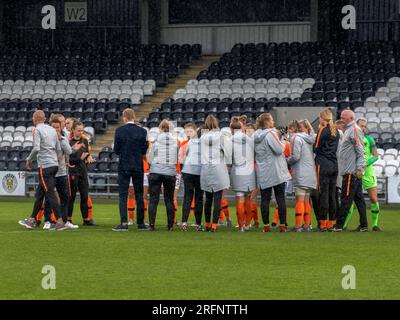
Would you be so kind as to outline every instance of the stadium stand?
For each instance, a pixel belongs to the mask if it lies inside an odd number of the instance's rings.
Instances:
[[[82,80],[92,80],[96,79],[103,80],[155,80],[158,87],[166,84],[169,78],[177,77],[180,69],[186,69],[191,63],[192,59],[197,59],[201,54],[201,45],[154,45],[124,46],[113,43],[104,48],[88,45],[67,46],[51,48],[23,48],[19,47],[13,48],[2,48],[0,67],[0,73],[3,80],[13,79],[18,80],[69,80],[73,79]]]
[[[137,108],[143,101],[145,97],[153,95],[158,87],[163,87],[172,79],[178,76],[180,72],[201,56],[201,45],[146,45],[134,46],[111,44],[105,48],[88,45],[81,45],[45,48],[2,47],[0,53],[0,170],[25,170],[25,157],[32,148],[32,115],[37,108],[45,111],[47,117],[52,113],[60,113],[67,117],[74,117],[84,122],[86,134],[92,142],[97,134],[105,133],[109,124],[116,124],[122,111],[128,107]],[[104,165],[100,165],[100,169],[109,170]]]
[[[362,117],[368,119],[369,134],[375,138],[377,145],[384,149],[395,149],[400,150],[400,77],[391,77],[385,86],[379,88],[374,96],[366,99],[364,106],[356,108],[355,110],[357,117]]]
[[[400,147],[400,80],[397,76],[400,72],[399,56],[400,48],[397,42],[369,42],[338,44],[316,42],[294,43],[284,43],[236,44],[229,53],[224,54],[219,61],[212,63],[208,69],[201,72],[196,79],[189,80],[184,88],[178,89],[172,98],[167,100],[157,109],[141,122],[151,130],[156,129],[160,121],[167,118],[176,122],[179,127],[189,122],[202,123],[207,115],[212,114],[218,117],[221,127],[227,127],[232,116],[244,114],[253,122],[259,114],[270,111],[274,108],[296,106],[313,107],[336,107],[339,113],[345,109],[353,109],[359,117],[366,117],[369,122],[369,133],[375,138],[380,151],[380,159],[376,166],[378,177],[384,177],[399,174],[399,166],[398,151]]]
[[[180,70],[188,67],[193,59],[198,58],[201,53],[201,45],[163,45],[119,46],[115,45],[99,50],[94,46],[81,46],[50,49],[18,48],[3,48],[0,66],[0,125],[6,126],[21,125],[31,120],[31,112],[41,107],[47,112],[59,112],[82,119],[87,126],[94,126],[95,132],[102,133],[107,127],[107,121],[113,122],[116,115],[115,110],[120,111],[115,104],[119,102],[131,105],[139,105],[143,100],[144,96],[152,95],[157,86],[165,86],[170,78],[174,78],[179,74]],[[18,114],[16,118],[11,112]]]
[[[337,107],[338,111],[349,108],[355,111],[358,117],[368,118],[370,134],[377,140],[380,158],[375,167],[378,177],[386,177],[399,174],[400,150],[400,111],[400,65],[397,61],[400,51],[398,44],[390,42],[370,42],[336,45],[328,43],[301,43],[237,44],[217,62],[212,63],[208,70],[201,71],[197,79],[189,80],[184,88],[178,90],[140,123],[149,129],[150,140],[156,138],[159,122],[164,119],[174,120],[178,124],[176,130],[179,137],[184,138],[183,125],[189,122],[202,123],[207,115],[213,114],[219,118],[221,127],[227,127],[232,116],[245,114],[252,122],[260,114],[282,106],[326,106]],[[158,86],[166,85],[156,74],[164,74],[166,79],[176,77],[175,67],[184,68],[201,55],[201,47],[184,45],[181,53],[178,46],[143,46],[130,52],[127,48],[109,49],[101,57],[89,48],[85,59],[70,60],[65,69],[65,59],[51,65],[53,69],[45,68],[40,59],[35,67],[25,68],[28,73],[15,73],[16,68],[6,68],[6,62],[0,63],[1,78],[0,85],[0,170],[24,170],[26,156],[32,146],[31,119],[33,111],[40,107],[48,114],[57,112],[82,119],[90,137],[105,131],[108,124],[117,123],[120,112],[126,107],[140,104],[145,96],[152,95]],[[118,159],[110,147],[105,147],[99,154],[97,163],[88,166],[91,173],[117,173]],[[176,53],[169,63],[161,64],[163,72],[154,71],[154,61],[167,53]],[[148,74],[143,59],[147,50],[153,51],[153,70]],[[95,176],[91,181],[99,193],[104,189],[104,177]],[[128,57],[126,61],[118,60],[109,61],[112,52],[118,57]],[[23,61],[23,54],[15,52],[13,61]],[[129,62],[135,55],[143,58],[138,61]],[[69,52],[69,57],[73,57],[76,52],[71,48]],[[87,71],[95,65],[96,73]],[[10,51],[2,57],[10,59]],[[97,62],[89,61],[94,54]],[[27,70],[36,70],[32,75]],[[49,50],[47,57],[52,61]]]
[[[252,120],[260,113],[282,106],[326,107],[336,107],[339,113],[345,109],[355,110],[360,115],[362,110],[376,100],[376,106],[386,107],[384,115],[390,115],[395,103],[400,91],[397,75],[400,68],[398,62],[400,48],[397,42],[382,41],[338,44],[320,42],[284,43],[236,44],[229,53],[225,53],[219,61],[212,63],[208,69],[201,72],[197,78],[189,81],[185,88],[177,90],[174,96],[161,105],[159,109],[152,112],[142,123],[150,128],[157,126],[160,121],[167,117],[176,121],[179,127],[191,121],[200,123],[209,113],[216,114],[224,127],[232,115],[245,114]],[[388,140],[388,135],[383,134],[383,139],[378,139],[379,145],[385,148],[395,147],[393,144],[396,139]],[[369,115],[373,115],[372,110]]]

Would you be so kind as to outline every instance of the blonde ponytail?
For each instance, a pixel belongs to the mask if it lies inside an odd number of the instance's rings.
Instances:
[[[337,133],[337,132],[333,119],[333,115],[331,110],[330,109],[326,109],[321,112],[320,113],[320,118],[329,123],[330,134],[332,137],[336,137]]]
[[[329,122],[331,136],[336,137],[337,133],[337,132],[333,119],[330,119]]]
[[[314,131],[314,130],[308,119],[304,119],[304,120],[299,121],[299,125],[300,125],[307,129],[308,134],[309,134]]]

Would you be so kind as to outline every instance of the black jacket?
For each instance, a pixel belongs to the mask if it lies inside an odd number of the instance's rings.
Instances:
[[[340,136],[338,131],[335,137],[331,136],[330,129],[329,125],[324,128],[319,130],[317,136],[314,146],[314,151],[316,155],[315,160],[316,164],[320,166],[321,172],[332,173],[337,172],[338,170],[337,152]]]
[[[83,137],[79,140],[75,140],[71,134],[69,141],[72,148],[76,143],[83,143],[84,147],[77,151],[71,154],[69,159],[69,163],[72,167],[69,168],[69,174],[72,176],[87,176],[87,168],[86,161],[87,157],[83,160],[81,159],[82,153],[85,153],[90,152],[90,149],[88,140],[84,137]]]
[[[127,124],[118,128],[115,133],[114,146],[114,151],[119,157],[119,171],[134,171],[143,172],[143,158],[146,154],[148,147],[147,135],[147,131],[140,127],[135,124]]]

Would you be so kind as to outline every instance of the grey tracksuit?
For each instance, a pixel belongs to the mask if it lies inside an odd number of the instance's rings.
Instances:
[[[200,139],[196,138],[192,138],[187,144],[186,157],[184,161],[184,164],[182,169],[182,173],[184,173],[194,175],[200,175],[201,173],[201,144]]]
[[[364,152],[363,135],[361,129],[357,125],[355,121],[352,121],[346,128],[346,130],[343,136],[342,143],[340,147],[339,158],[338,167],[339,165],[339,175],[343,176],[346,174],[355,174],[359,170],[363,171],[364,163]]]
[[[231,180],[231,186],[234,191],[239,192],[250,192],[256,189],[256,177],[254,163],[254,139],[248,136],[242,132],[236,132],[232,137],[233,156],[232,167],[230,176]]]
[[[148,152],[147,156],[150,166],[150,174],[154,173],[162,175],[177,176],[176,167],[178,159],[178,143],[176,138],[173,134],[164,132],[159,134],[156,140],[152,145]]]
[[[70,135],[70,132],[65,128],[64,127],[63,132],[64,136],[68,139]]]
[[[338,130],[339,135],[340,137],[338,147],[337,153],[337,157],[339,160],[339,156],[342,143],[344,134],[341,130]],[[342,180],[343,180],[341,175],[339,174],[338,173],[337,183],[337,187],[340,188],[342,187]],[[340,163],[338,163],[338,169],[340,173]]]
[[[230,139],[218,130],[214,130],[206,133],[201,136],[201,160],[202,165],[201,172],[201,187],[203,191],[210,192],[216,192],[230,188],[230,179],[227,166],[231,164],[232,160],[232,144]]]
[[[315,135],[309,135],[305,133],[298,133],[292,136],[291,143],[291,155],[287,160],[288,164],[292,166],[292,178],[294,187],[300,187],[313,189],[317,189],[317,179],[315,162],[314,158],[313,145],[315,139]]]
[[[59,166],[58,157],[61,153],[61,146],[55,129],[48,125],[43,123],[36,126],[33,132],[33,148],[30,154],[26,160],[31,161],[37,159],[38,166],[42,168],[57,167]]]
[[[69,155],[73,154],[72,153],[72,149],[70,145],[69,141],[66,136],[62,136],[60,140],[60,144],[62,152],[62,156],[59,160],[59,168],[56,177],[61,177],[66,176],[68,175],[67,164],[69,160]]]
[[[257,185],[262,189],[266,189],[283,183],[291,179],[285,158],[284,157],[285,144],[280,141],[275,129],[265,129],[263,130],[259,129],[254,133],[255,151],[256,165]]]

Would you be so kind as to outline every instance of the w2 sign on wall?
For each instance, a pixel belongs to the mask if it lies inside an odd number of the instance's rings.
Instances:
[[[6,171],[2,172],[1,170],[0,175],[0,196],[25,196],[25,181],[26,173],[24,172],[8,172]]]
[[[66,2],[64,3],[65,7],[65,22],[86,22],[87,20],[87,3],[86,1],[84,2]]]

